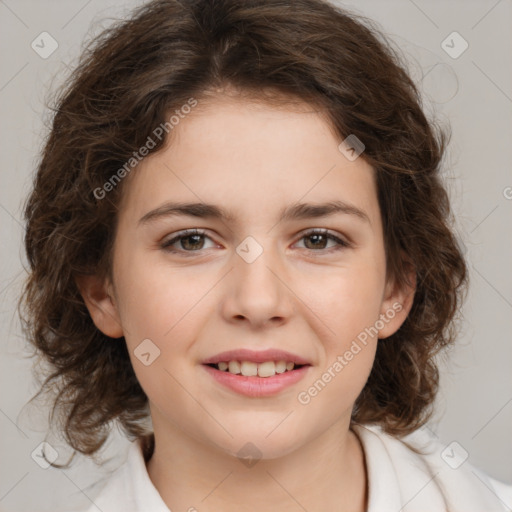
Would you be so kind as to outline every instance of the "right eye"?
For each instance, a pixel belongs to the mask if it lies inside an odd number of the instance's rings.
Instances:
[[[207,236],[205,231],[197,229],[189,229],[181,232],[166,241],[162,242],[161,247],[164,250],[171,253],[180,253],[180,254],[197,252],[204,248],[204,239],[205,237],[211,240],[211,238]],[[181,248],[172,247],[179,243]]]

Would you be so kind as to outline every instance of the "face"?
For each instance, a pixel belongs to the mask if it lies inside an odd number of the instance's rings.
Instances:
[[[325,119],[311,108],[278,108],[245,100],[220,97],[201,108],[201,104],[174,128],[172,140],[163,150],[144,159],[128,178],[120,210],[113,256],[113,283],[104,283],[105,296],[84,293],[95,324],[110,337],[125,337],[135,372],[149,399],[154,428],[170,430],[232,455],[250,440],[266,458],[276,458],[305,446],[332,428],[347,431],[352,408],[370,373],[378,340],[396,332],[409,310],[407,295],[386,279],[385,248],[373,169],[360,157],[351,161],[338,149],[341,139],[336,138]],[[252,371],[265,375],[283,371],[282,361],[295,364],[295,369],[269,376],[248,376]],[[228,372],[204,364],[213,360],[230,366]],[[176,204],[198,203],[204,207],[175,210]],[[237,375],[237,361],[241,364],[244,375]]]

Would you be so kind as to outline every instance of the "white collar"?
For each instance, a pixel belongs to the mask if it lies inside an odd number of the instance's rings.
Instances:
[[[502,512],[512,507],[512,486],[495,480],[476,468],[466,461],[456,469],[449,466],[441,455],[447,448],[425,430],[418,430],[401,440],[386,434],[379,427],[355,426],[354,430],[361,440],[365,453],[368,477],[369,495],[367,512]],[[424,454],[417,454],[406,445],[409,444],[420,449]]]
[[[368,477],[369,495],[367,512],[503,512],[512,506],[512,486],[497,481],[471,466],[467,461],[457,469],[450,468],[440,456],[445,447],[421,430],[409,436],[404,440],[429,452],[424,455],[418,455],[403,442],[382,432],[378,427],[355,426],[354,430],[361,441],[365,455]],[[170,512],[148,475],[140,441],[136,440],[129,446],[126,461],[111,475],[87,512],[137,512]]]

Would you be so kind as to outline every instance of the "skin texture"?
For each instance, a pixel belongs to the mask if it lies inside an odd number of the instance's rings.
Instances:
[[[371,370],[378,340],[376,335],[306,406],[298,402],[297,393],[308,389],[350,347],[353,340],[399,302],[403,308],[379,330],[378,338],[387,338],[404,322],[412,303],[413,289],[398,289],[386,276],[384,240],[373,170],[361,157],[351,162],[337,149],[340,142],[324,118],[307,105],[283,108],[223,95],[200,105],[175,128],[169,145],[143,160],[128,178],[120,209],[113,258],[113,282],[103,282],[93,277],[83,278],[79,286],[96,326],[111,338],[125,337],[136,374],[149,399],[155,434],[155,453],[147,465],[150,478],[172,511],[188,511],[192,506],[201,511],[301,510],[299,504],[310,512],[325,510],[365,511],[367,498],[364,456],[359,442],[349,427],[352,408]],[[206,358],[237,347],[258,350],[276,347],[305,357],[312,364],[303,380],[273,397],[249,398],[218,385],[200,364]],[[168,217],[141,224],[138,219],[168,201],[213,203],[229,210],[234,218],[230,221],[190,217]],[[321,203],[340,199],[364,211],[369,221],[342,212],[328,217],[277,222],[281,209],[298,202]],[[143,339],[149,339],[160,349],[160,356],[146,367],[133,353]],[[235,250],[248,235],[255,239],[264,252],[249,264]],[[172,253],[161,247],[181,230],[203,228],[208,237],[178,241],[172,246],[181,253]],[[351,244],[347,248],[329,239],[323,244],[303,235],[312,228],[325,229]],[[262,459],[249,468],[236,455],[248,441],[257,447]]]

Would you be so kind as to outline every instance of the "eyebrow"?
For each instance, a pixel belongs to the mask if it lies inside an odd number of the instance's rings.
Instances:
[[[218,219],[230,223],[235,223],[235,216],[221,207],[216,205],[204,203],[189,203],[167,202],[157,208],[148,212],[139,220],[139,224],[147,224],[162,218],[177,216],[190,216],[199,218]],[[306,203],[302,203],[294,204],[284,208],[281,212],[279,218],[279,222],[324,217],[340,214],[352,215],[370,224],[371,224],[369,217],[365,212],[354,205],[338,200],[318,204]]]

